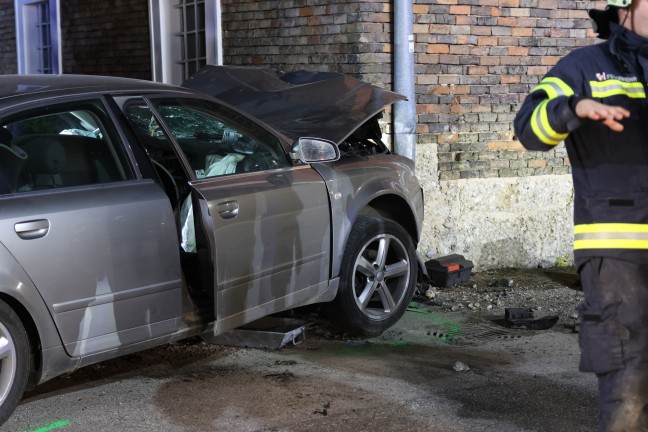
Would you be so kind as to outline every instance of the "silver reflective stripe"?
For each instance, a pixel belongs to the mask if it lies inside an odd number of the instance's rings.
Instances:
[[[631,87],[627,87],[620,85],[609,85],[605,86],[596,88],[596,92],[605,93],[613,92],[624,94],[634,94],[643,95],[645,91],[641,88]]]
[[[547,77],[540,82],[531,92],[544,91],[547,95],[549,99],[553,99],[559,96],[570,96],[574,94],[573,90],[565,83],[557,77]]]
[[[592,97],[598,97],[602,98],[617,95],[624,95],[633,98],[645,98],[645,91],[642,83],[638,82],[627,82],[616,80],[608,80],[602,82],[590,81],[590,85],[592,90]]]
[[[583,233],[575,234],[574,238],[576,241],[581,240],[595,240],[618,239],[641,240],[648,240],[648,233],[628,232],[593,232],[589,233]]]

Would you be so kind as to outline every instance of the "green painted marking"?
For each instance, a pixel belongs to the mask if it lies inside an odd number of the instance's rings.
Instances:
[[[390,347],[401,348],[408,347],[409,345],[409,343],[402,341],[396,341],[392,342],[386,342],[381,344],[381,345]]]
[[[41,428],[30,431],[32,432],[48,432],[68,425],[72,422],[65,420],[60,420],[62,421],[57,421]]]
[[[424,310],[417,309],[413,310],[408,307],[408,311],[421,314],[423,316],[427,319],[442,327],[444,335],[440,338],[443,340],[449,342],[458,334],[462,333],[462,329],[460,325],[454,321],[440,314]]]

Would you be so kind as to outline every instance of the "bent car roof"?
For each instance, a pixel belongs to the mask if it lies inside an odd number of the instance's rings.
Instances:
[[[230,66],[205,66],[182,85],[224,101],[261,120],[290,138],[294,139],[305,136],[317,137],[340,143],[365,122],[396,101],[406,99],[404,96],[339,73],[326,72],[298,71],[286,73],[267,68]]]
[[[31,99],[38,96],[47,97],[90,91],[96,92],[127,91],[131,90],[160,91],[166,90],[183,91],[188,91],[182,88],[149,81],[127,78],[86,75],[46,75],[0,75],[0,105],[7,103],[7,99],[21,98],[27,95]]]
[[[285,73],[266,68],[226,66],[206,66],[183,84],[185,88],[149,81],[116,77],[84,75],[0,75],[0,109],[22,102],[80,93],[91,92],[107,93],[124,91],[155,92],[171,91],[193,93],[197,92],[216,98],[257,118],[290,139],[307,136],[327,139],[339,144],[365,122],[396,101],[407,99],[401,95],[339,73],[302,71]]]

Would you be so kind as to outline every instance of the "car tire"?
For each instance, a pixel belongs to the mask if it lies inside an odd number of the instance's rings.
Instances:
[[[417,271],[417,262],[415,249],[412,239],[402,226],[391,220],[377,217],[368,217],[360,216],[354,224],[348,239],[341,266],[339,290],[329,315],[338,320],[348,332],[365,336],[374,336],[380,334],[393,325],[402,317],[412,298],[415,290]]]
[[[26,331],[20,319],[13,309],[6,303],[0,300],[0,426],[4,423],[11,415],[20,401],[27,385],[30,369],[30,347]]]

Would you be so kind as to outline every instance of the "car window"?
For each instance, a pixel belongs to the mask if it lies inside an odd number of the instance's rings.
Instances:
[[[174,146],[160,125],[154,113],[144,99],[140,97],[116,98],[140,142],[145,149],[161,183],[175,208],[180,199],[186,197],[189,192],[188,183],[190,179],[177,154]]]
[[[118,144],[118,138],[100,102],[96,101],[48,107],[30,111],[0,120],[0,194],[16,193],[21,192],[115,182],[135,178],[122,147]]]
[[[223,108],[204,100],[175,98],[173,99],[153,99],[152,103],[170,132],[176,140],[195,175],[197,179],[230,174],[274,169],[290,166],[278,139],[235,112],[227,112]],[[157,120],[145,107],[127,107],[127,116],[140,136],[164,139],[165,135]]]

